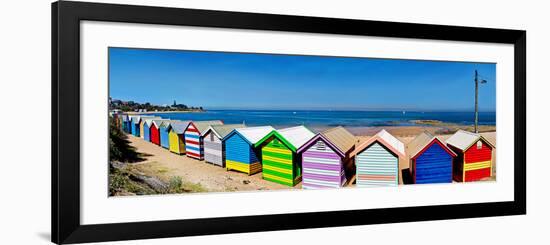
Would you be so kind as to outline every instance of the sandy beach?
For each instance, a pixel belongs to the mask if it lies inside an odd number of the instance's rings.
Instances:
[[[221,192],[244,191],[295,189],[301,189],[301,183],[292,188],[262,179],[262,174],[259,173],[249,176],[240,172],[228,171],[224,168],[190,158],[184,155],[178,155],[152,143],[145,141],[141,138],[130,135],[127,136],[131,143],[139,152],[144,154],[144,161],[132,164],[129,167],[148,176],[153,176],[167,182],[174,176],[180,176],[185,184],[192,186],[200,192]],[[405,145],[411,141],[415,135],[425,130],[433,132],[440,129],[433,127],[383,127],[402,141]],[[381,128],[370,127],[361,129],[364,135],[358,136],[359,140],[358,144],[367,140]],[[489,140],[492,144],[496,144],[496,132],[486,132],[481,134]],[[409,162],[405,159],[400,159],[399,164],[400,172],[409,168]],[[496,180],[496,150],[493,150],[493,176],[490,180]],[[452,134],[444,134],[437,136],[444,141]],[[403,177],[401,173],[399,179],[399,183],[403,185]],[[354,185],[348,185],[347,187],[354,187]]]

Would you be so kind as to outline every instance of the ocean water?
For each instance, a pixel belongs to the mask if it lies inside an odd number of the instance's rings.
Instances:
[[[436,120],[448,123],[452,123],[464,125],[472,125],[474,120],[474,112],[447,112],[383,111],[329,111],[299,110],[295,111],[287,110],[209,110],[201,113],[160,113],[155,115],[165,118],[177,120],[221,120],[226,124],[233,124],[244,123],[249,126],[255,126],[270,125],[276,128],[299,125],[303,125],[314,128],[320,128],[337,126],[352,127],[387,126],[411,126],[415,125],[411,120]],[[479,125],[495,125],[496,121],[496,112],[479,112]]]

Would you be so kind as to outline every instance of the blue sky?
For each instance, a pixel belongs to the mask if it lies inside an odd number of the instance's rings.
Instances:
[[[462,111],[471,110],[474,106],[474,69],[478,71],[489,82],[480,86],[479,106],[481,111],[495,111],[496,101],[496,64],[478,63],[352,58],[317,56],[279,55],[191,51],[109,48],[109,70],[110,96],[114,99],[131,100],[142,103],[148,102],[159,105],[171,104],[175,101],[192,106],[202,106],[207,109],[316,109],[347,110],[443,110]]]

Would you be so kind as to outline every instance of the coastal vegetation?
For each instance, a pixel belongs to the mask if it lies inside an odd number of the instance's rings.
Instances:
[[[178,103],[174,100],[172,105],[154,105],[148,102],[144,103],[140,103],[132,101],[123,101],[118,99],[114,99],[110,98],[109,103],[109,110],[120,110],[124,112],[158,112],[181,111],[204,111],[203,107],[199,106],[200,107],[189,106],[184,104]]]

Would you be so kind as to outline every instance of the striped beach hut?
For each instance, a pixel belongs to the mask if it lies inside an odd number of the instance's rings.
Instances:
[[[457,155],[440,140],[428,132],[423,132],[412,140],[406,147],[406,152],[410,161],[410,169],[413,181],[414,184],[433,183],[451,183],[453,178],[453,172],[452,168],[453,164],[453,160]]]
[[[130,133],[134,136],[139,137],[139,131],[140,133],[139,126],[139,122],[140,116],[136,115],[137,116],[130,116]]]
[[[355,156],[356,172],[356,184],[358,187],[381,186],[397,186],[399,182],[399,160],[405,158],[405,148],[403,143],[385,130],[381,130],[375,135],[357,146],[353,154]]]
[[[146,141],[151,142],[150,135],[150,129],[153,123],[153,120],[158,119],[160,119],[160,117],[149,117],[143,120],[143,139]]]
[[[226,170],[234,170],[246,173],[250,175],[260,172],[262,170],[262,166],[260,162],[261,156],[261,152],[255,147],[256,143],[269,133],[275,129],[270,126],[263,126],[259,127],[255,127],[239,128],[235,129],[223,138],[223,142],[226,148]]]
[[[233,130],[237,128],[243,128],[246,126],[243,124],[228,124],[226,125],[212,125],[206,130],[202,136],[203,140],[204,148],[204,158],[205,162],[211,163],[225,168],[225,146],[221,140]]]
[[[342,187],[346,182],[348,176],[354,174],[352,153],[358,140],[354,135],[342,127],[334,127],[318,134],[302,146],[297,151],[302,157],[302,170],[303,174],[302,181],[302,188],[307,189],[336,188]]]
[[[492,175],[492,151],[496,147],[481,135],[461,130],[459,130],[446,141],[448,147],[456,153],[457,157],[454,158],[453,173],[453,179],[456,181],[465,182],[476,181],[491,177]]]
[[[302,147],[308,141],[316,135],[304,126],[298,126],[272,131],[256,144],[261,147],[262,169],[262,175],[263,179],[290,186],[293,186],[300,182],[302,177],[302,160],[300,156],[297,152],[298,148]]]
[[[203,160],[204,156],[204,147],[203,140],[201,136],[208,128],[209,126],[214,125],[223,125],[223,122],[219,120],[214,120],[212,121],[194,121],[190,122],[185,130],[184,134],[186,151],[186,155],[189,157],[194,158],[199,160]]]
[[[161,142],[160,133],[160,126],[163,122],[168,121],[170,120],[168,119],[154,119],[149,129],[150,133],[150,142],[152,143],[160,146]]]
[[[167,121],[163,121],[159,126],[160,141],[160,145],[164,148],[169,149],[170,146],[169,141],[169,135],[170,127],[171,123],[176,122],[181,122],[177,120],[165,120]]]
[[[188,125],[190,121],[180,121],[178,122],[171,122],[169,128],[169,150],[174,153],[179,154],[185,154],[185,147],[184,132]]]

